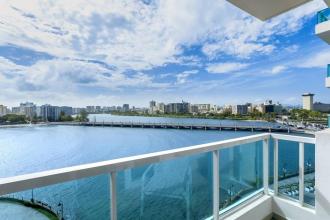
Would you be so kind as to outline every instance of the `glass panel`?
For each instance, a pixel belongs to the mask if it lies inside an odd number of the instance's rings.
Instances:
[[[235,203],[238,203],[252,193],[256,192],[258,189],[262,189],[263,185],[262,145],[262,141],[241,145],[234,147],[220,150],[220,209],[223,209]]]
[[[310,205],[315,206],[315,145],[313,144],[305,144],[304,157],[305,174],[304,179],[304,188],[305,186],[304,192],[305,190],[304,197],[304,201],[305,203]]]
[[[88,178],[63,183],[12,194],[1,197],[0,202],[0,213],[1,219],[31,219],[35,220],[48,219],[59,219],[63,218],[72,220],[97,219],[101,220],[110,218],[110,210],[109,175],[102,175],[94,177]]]
[[[299,200],[299,143],[290,141],[280,140],[279,139],[278,156],[278,169],[279,187],[278,192],[283,195],[288,196],[294,199]]]
[[[212,153],[201,154],[162,162],[140,167],[125,170],[118,173],[117,197],[118,199],[118,219],[155,219],[159,220],[164,219],[202,219],[212,215]]]
[[[325,22],[329,20],[330,20],[330,9],[328,8],[327,8],[323,10],[318,12],[317,15],[317,22],[320,23]]]

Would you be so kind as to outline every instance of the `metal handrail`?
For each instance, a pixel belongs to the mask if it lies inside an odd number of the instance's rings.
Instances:
[[[226,140],[210,143],[175,149],[145,154],[99,162],[80,165],[45,171],[34,173],[4,178],[0,178],[0,195],[4,195],[10,193],[22,191],[33,188],[37,188],[45,186],[69,181],[84,178],[90,177],[113,172],[117,172],[125,169],[159,162],[180,157],[209,152],[221,149],[263,140],[269,138],[270,134],[266,133],[264,134],[260,134]]]
[[[220,211],[218,208],[220,199],[219,196],[219,150],[245,144],[252,143],[259,141],[263,141],[263,184],[264,194],[268,195],[269,162],[269,139],[272,138],[275,140],[275,156],[277,159],[278,140],[285,140],[299,142],[299,160],[300,167],[299,173],[300,191],[300,202],[303,203],[303,185],[304,173],[301,173],[300,171],[304,172],[303,165],[303,152],[304,143],[308,143],[315,144],[315,138],[278,134],[264,133],[249,136],[226,140],[210,143],[175,149],[152,153],[122,158],[105,161],[57,169],[34,173],[4,178],[0,178],[0,196],[3,195],[60,183],[105,174],[110,174],[111,210],[111,220],[117,220],[116,204],[117,200],[116,193],[116,175],[118,171],[148,164],[156,163],[177,158],[203,153],[212,152],[213,157],[213,219],[218,220]],[[278,185],[278,178],[276,174],[274,185]],[[275,161],[276,168],[278,161]]]

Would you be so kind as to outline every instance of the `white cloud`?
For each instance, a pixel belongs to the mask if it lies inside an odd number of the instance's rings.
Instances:
[[[312,56],[309,56],[303,60],[300,60],[297,64],[298,67],[307,68],[323,68],[330,64],[330,51],[328,50],[323,50],[318,53],[314,54],[313,52]]]
[[[278,74],[283,72],[288,69],[287,68],[287,67],[283,65],[280,65],[273,67],[271,71],[270,70],[271,74],[275,74],[273,75]]]
[[[189,48],[193,45],[201,46],[206,58],[211,60],[223,55],[228,55],[240,58],[247,58],[260,54],[271,54],[278,46],[273,37],[292,35],[302,28],[304,21],[314,15],[317,10],[325,5],[322,0],[317,0],[267,22],[261,22],[249,16],[224,0],[164,0],[156,0],[147,5],[138,0],[100,0],[96,1],[78,0],[31,0],[27,1],[15,0],[8,1],[0,0],[1,15],[0,20],[0,45],[11,44],[54,55],[56,58],[52,60],[40,60],[31,66],[19,66],[9,60],[0,57],[0,86],[3,100],[16,100],[22,98],[36,97],[40,100],[54,99],[63,100],[67,97],[71,102],[75,99],[92,101],[87,97],[80,99],[81,93],[99,90],[107,92],[124,88],[142,89],[164,89],[174,85],[186,86],[194,73],[185,71],[172,76],[175,82],[171,83],[159,83],[156,79],[168,77],[164,75],[158,78],[146,73],[146,69],[157,67],[163,67],[169,63],[174,63],[199,68],[205,65],[199,53],[183,54],[184,48]],[[207,66],[207,70],[211,73],[237,72],[248,67],[246,61],[218,63]],[[321,66],[325,63],[328,54],[309,61],[305,64]],[[103,65],[80,60],[92,60],[101,61],[116,68],[110,70]],[[293,52],[296,48],[292,47],[287,49]],[[219,82],[213,82],[212,86],[217,86]],[[277,72],[282,69],[272,69]]]
[[[228,62],[226,63],[216,63],[208,65],[207,68],[206,68],[209,73],[229,73],[236,72],[240,70],[244,69],[250,65],[245,63]]]
[[[243,13],[235,13],[235,10],[227,8],[231,12],[230,19],[225,25],[215,26],[213,30],[207,35],[211,38],[203,47],[203,52],[211,58],[215,58],[223,54],[231,55],[236,57],[247,58],[257,54],[271,54],[276,48],[278,46],[274,40],[275,36],[287,36],[293,34],[302,28],[305,20],[315,15],[315,12],[324,7],[324,1],[317,0],[295,9],[284,14],[276,17],[266,22],[262,22]]]
[[[188,80],[190,76],[198,73],[198,70],[187,70],[189,71],[185,71],[176,75],[176,80],[177,78],[176,84],[184,84],[184,83],[188,82]]]
[[[27,3],[20,0],[0,1],[1,12],[0,25],[0,44],[10,43],[55,55],[61,58],[65,57],[101,60],[122,69],[130,69],[141,70],[163,65],[169,62],[185,61],[177,58],[182,52],[182,45],[203,44],[203,51],[210,57],[226,54],[242,57],[248,57],[254,54],[269,54],[277,47],[271,40],[274,35],[285,35],[293,33],[301,28],[304,20],[325,4],[318,0],[271,20],[270,22],[261,22],[247,15],[226,1],[210,0],[179,0],[153,1],[148,6],[141,1],[121,0],[110,0],[90,1],[76,0],[68,1],[64,0],[52,1],[31,0]]]
[[[8,89],[10,94],[14,89],[16,94],[21,94],[23,97],[27,93],[53,94],[55,96],[60,96],[64,93],[72,94],[76,94],[77,98],[87,90],[96,90],[93,94],[100,94],[100,92],[95,92],[99,89],[104,89],[108,92],[117,90],[128,87],[137,89],[158,88],[165,88],[169,85],[166,83],[159,83],[154,81],[154,77],[141,72],[134,73],[129,76],[117,71],[110,70],[100,64],[76,60],[63,60],[59,59],[47,60],[41,60],[31,66],[25,66],[17,65],[6,59],[0,57],[0,67],[2,70],[0,73],[0,87],[3,89]]]
[[[299,47],[299,46],[295,44],[290,46],[289,46],[285,48],[285,52],[286,51],[290,53],[294,53],[298,51]]]

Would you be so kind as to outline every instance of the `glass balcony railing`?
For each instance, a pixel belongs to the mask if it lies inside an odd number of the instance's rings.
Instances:
[[[275,139],[274,142],[274,173],[276,172],[274,179],[274,184],[276,188],[274,188],[274,193],[300,202],[302,205],[315,206],[315,144],[311,143],[306,143],[294,141],[286,140],[279,140]]]
[[[318,12],[317,15],[317,22],[318,24],[330,20],[330,8],[327,8],[323,10]]]
[[[275,195],[282,195],[298,201],[301,205],[308,204],[314,206],[315,176],[315,139],[304,137],[265,133],[223,141],[195,146],[95,163],[15,177],[0,179],[0,216],[6,215],[10,216],[10,208],[15,216],[22,213],[26,216],[27,211],[21,212],[11,204],[15,201],[16,206],[21,205],[32,209],[30,219],[41,219],[40,212],[52,219],[155,219],[218,219],[219,215],[228,214],[232,210],[256,195],[269,194],[268,188],[272,188]]]
[[[330,77],[330,64],[328,64],[327,69],[327,77]]]

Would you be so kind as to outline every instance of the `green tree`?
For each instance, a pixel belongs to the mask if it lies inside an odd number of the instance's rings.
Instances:
[[[83,110],[77,115],[76,120],[80,122],[88,122],[89,121],[88,117],[88,113],[84,110]]]
[[[65,112],[61,112],[60,115],[59,121],[73,121],[73,119],[71,115],[66,115]]]
[[[27,121],[25,115],[8,114],[6,115],[5,115],[1,117],[0,118],[0,123],[12,124],[16,124],[27,123]]]

